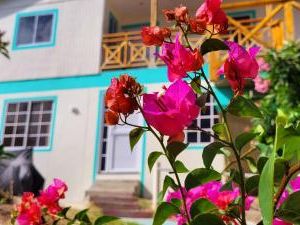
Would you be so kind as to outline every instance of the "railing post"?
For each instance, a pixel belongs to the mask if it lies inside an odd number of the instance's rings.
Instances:
[[[157,207],[158,203],[158,197],[160,186],[160,163],[158,162],[156,163],[155,163],[152,172],[153,170],[153,175],[152,180],[153,184],[152,189],[152,208],[154,211]]]
[[[285,34],[285,40],[291,41],[289,40],[294,40],[295,34],[294,19],[293,6],[292,1],[286,1],[288,2],[284,3],[284,16]]]
[[[151,4],[150,9],[151,9],[150,16],[150,26],[156,26],[157,24],[157,18],[158,4],[158,0],[151,0]],[[156,51],[156,47],[154,46],[149,48],[149,67],[155,67],[156,65],[156,60],[154,54]]]

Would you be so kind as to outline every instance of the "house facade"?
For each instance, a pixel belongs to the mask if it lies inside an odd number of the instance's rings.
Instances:
[[[100,184],[112,180],[133,180],[139,183],[141,196],[150,197],[155,193],[160,182],[159,177],[168,172],[168,164],[162,160],[151,176],[147,166],[147,155],[152,151],[158,150],[159,146],[155,139],[149,134],[143,136],[133,152],[130,151],[128,135],[130,128],[126,126],[109,127],[104,124],[104,94],[113,77],[126,73],[132,75],[145,86],[147,92],[157,91],[168,82],[166,75],[166,67],[153,54],[157,49],[144,47],[140,40],[139,29],[144,25],[166,25],[159,12],[164,8],[172,8],[181,1],[145,0],[39,0],[5,0],[0,2],[0,29],[6,32],[5,38],[10,41],[9,51],[11,59],[1,58],[0,63],[1,72],[0,77],[0,141],[8,151],[23,149],[28,146],[34,147],[34,164],[49,184],[55,176],[64,180],[69,184],[68,202],[78,203],[86,199],[86,192],[96,183]],[[299,1],[291,1],[270,0],[268,1],[224,1],[223,8],[229,13],[230,33],[223,38],[242,42],[245,46],[260,45],[264,49],[281,47],[284,41],[300,37],[300,27],[293,24],[300,21],[299,10]],[[214,140],[203,133],[188,130],[185,137],[190,144],[187,150],[181,156],[189,168],[201,166],[202,147]],[[226,83],[214,76],[223,56],[219,53],[215,53],[206,58],[205,70],[214,83],[214,87],[222,103],[226,106],[232,94]],[[207,109],[195,123],[209,131],[220,119],[212,97],[207,103]],[[214,162],[213,166],[221,170],[226,163],[220,155]],[[143,120],[138,114],[130,119],[137,124],[144,124]],[[196,9],[200,4],[192,1],[183,1],[192,9]],[[200,42],[199,37],[194,37],[192,44],[196,47]],[[238,131],[239,123],[232,125]]]

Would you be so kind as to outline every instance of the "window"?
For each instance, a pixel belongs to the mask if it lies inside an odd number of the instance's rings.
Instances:
[[[13,49],[21,49],[35,47],[49,47],[55,45],[55,39],[57,16],[57,10],[48,10],[50,11],[35,12],[33,13],[19,14],[16,19],[16,29],[14,42]]]
[[[211,133],[213,133],[212,128],[214,124],[218,123],[219,119],[219,115],[216,108],[216,103],[215,103],[212,95],[210,95],[206,104],[206,106],[204,110],[200,113],[198,119],[194,120],[190,127],[192,129],[186,131],[186,141],[191,144],[204,144],[212,142],[213,140],[210,136],[203,132],[192,130],[193,127],[199,127]]]
[[[105,120],[104,118],[103,125],[102,142],[102,146],[100,156],[100,164],[99,173],[105,171],[106,169],[107,152],[107,148],[108,142],[107,144],[108,138],[108,127],[106,123],[105,124]]]
[[[33,147],[44,148],[50,146],[50,130],[52,129],[53,113],[54,104],[52,100],[48,100],[44,101],[35,101],[13,102],[7,103],[6,107],[5,116],[5,122],[3,132],[3,145],[8,149],[14,150],[23,149],[28,146],[29,147]]]

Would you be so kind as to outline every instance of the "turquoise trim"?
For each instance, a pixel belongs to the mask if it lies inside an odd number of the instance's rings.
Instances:
[[[252,18],[256,18],[256,10],[244,10],[246,11],[242,11],[228,12],[227,15],[229,15],[231,17],[236,17],[245,16],[249,15],[251,19]]]
[[[103,109],[104,103],[104,98],[105,90],[100,90],[99,92],[97,108],[97,119],[96,130],[95,135],[96,133],[94,152],[94,163],[93,168],[92,181],[95,182],[98,173],[99,167],[99,157],[100,153],[99,153],[101,141],[102,133],[103,116],[104,108]]]
[[[206,145],[207,144],[195,144],[193,145],[189,145],[187,148],[187,150],[191,150],[192,151],[197,150],[195,151],[201,150],[199,151],[203,150]]]
[[[12,48],[13,51],[18,50],[34,49],[37,48],[54,47],[56,44],[57,29],[58,21],[58,9],[52,9],[48,10],[30,12],[20,13],[16,15],[15,24],[14,35],[13,39]],[[22,45],[18,46],[17,43],[17,38],[19,30],[19,26],[20,18],[24,17],[33,16],[47,15],[49,14],[53,15],[52,31],[52,35],[50,41],[48,42],[42,43],[38,43]]]
[[[213,88],[220,102],[223,107],[228,107],[226,106],[230,103],[230,99],[231,100],[233,96],[233,92],[232,91],[229,87],[225,87],[221,88],[214,86]]]
[[[58,78],[42,79],[32,80],[14,81],[0,82],[0,94],[18,93],[47,91],[60,90],[76,89],[87,88],[91,88],[106,87],[110,85],[111,79],[125,73],[131,75],[136,78],[140,83],[144,84],[161,83],[165,83],[169,82],[167,76],[167,68],[164,66],[160,67],[150,68],[141,68],[129,69],[110,71],[105,71],[101,73],[92,75],[85,75],[68,77]],[[205,72],[208,73],[208,66],[207,63],[204,67]]]
[[[2,140],[4,131],[6,113],[7,109],[8,103],[20,102],[35,101],[53,101],[52,110],[52,119],[50,129],[49,146],[45,147],[35,147],[32,149],[36,152],[47,152],[52,150],[54,138],[54,134],[57,108],[57,96],[47,96],[43,97],[35,97],[23,98],[5,99],[3,102],[2,117],[0,123],[0,140]]]

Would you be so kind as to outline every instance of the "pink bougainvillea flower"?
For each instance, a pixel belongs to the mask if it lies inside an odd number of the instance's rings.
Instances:
[[[219,209],[224,210],[228,209],[229,205],[235,201],[240,195],[239,188],[233,186],[233,190],[221,191],[222,186],[223,186],[222,182],[218,181],[213,181],[202,185],[189,190],[190,191],[183,190],[185,195],[187,208],[189,212],[193,203],[201,198],[206,199],[216,205]],[[169,192],[167,196],[167,202],[171,202],[172,199],[182,199],[181,192],[178,190],[173,192]],[[186,219],[184,209],[182,206],[181,210],[181,214],[176,215],[176,220],[178,225],[186,224]],[[246,201],[246,210],[249,210],[255,198],[251,196],[247,196]],[[227,221],[227,222],[231,222],[235,223],[234,219],[230,217],[223,217],[221,218]]]
[[[40,225],[42,222],[42,211],[40,205],[36,202],[34,198],[34,194],[30,192],[24,192],[22,198],[21,203],[16,207],[18,214],[16,221],[17,221],[19,225]]]
[[[227,31],[228,25],[228,21],[227,17],[225,13],[221,8],[221,5],[222,1],[220,0],[205,0],[203,4],[199,7],[196,13],[196,17],[201,20],[206,22],[209,25],[214,25],[215,30],[220,33],[223,33]]]
[[[261,57],[257,59],[258,64],[259,66],[259,70],[263,72],[263,71],[266,72],[270,71],[270,65],[266,62],[264,58]]]
[[[255,89],[258,93],[260,93],[264,94],[268,92],[270,88],[271,81],[267,79],[263,79],[260,75],[256,75],[258,76],[252,81],[254,81]]]
[[[275,218],[273,221],[273,225],[291,225],[293,224],[284,221],[278,218]]]
[[[182,132],[184,128],[190,125],[194,119],[196,119],[199,114],[199,107],[195,105],[196,97],[192,89],[186,82],[181,80],[177,80],[177,81],[170,85],[163,95],[159,95],[158,93],[148,94],[143,94],[143,109],[145,118],[149,123],[152,126],[157,130],[164,135],[171,136],[175,136]]]
[[[251,47],[248,51],[241,46],[234,42],[228,41],[224,42],[229,46],[229,56],[226,60],[222,68],[219,69],[218,74],[224,74],[228,81],[231,87],[235,94],[243,94],[245,83],[245,79],[254,79],[257,77],[259,70],[259,66],[255,57],[258,53],[260,49],[259,47]]]
[[[143,27],[141,31],[141,35],[143,43],[148,46],[154,45],[157,46],[161,46],[163,43],[165,38],[169,38],[171,35],[171,30],[168,28],[162,28],[157,26],[153,26],[151,27]]]
[[[187,72],[194,71],[196,71],[200,69],[203,63],[203,58],[198,49],[196,49],[193,51],[184,47],[180,42],[179,39],[179,34],[177,34],[175,43],[164,43],[162,46],[162,52],[159,56],[166,64],[168,68],[168,79],[172,82],[182,78],[186,77]]]
[[[59,205],[59,200],[64,198],[65,197],[65,193],[67,190],[68,189],[66,184],[62,181],[59,179],[54,179],[54,182],[46,189],[42,191],[41,191],[40,195],[37,199],[39,203],[42,207],[47,209],[50,214],[55,215],[59,212],[61,211],[61,207]]]
[[[292,180],[291,179],[290,185],[293,191],[295,192],[300,191],[300,176],[298,176],[298,177]]]

